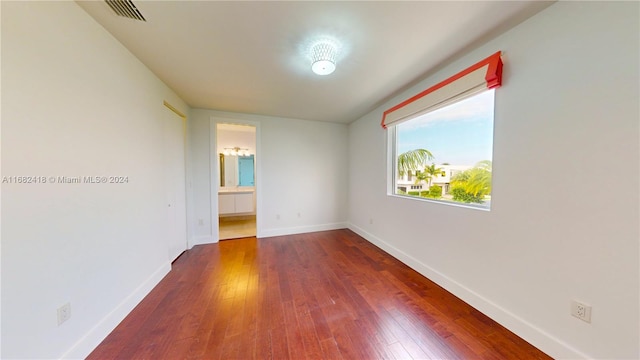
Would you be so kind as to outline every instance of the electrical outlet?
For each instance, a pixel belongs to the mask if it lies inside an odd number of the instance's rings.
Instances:
[[[203,226],[204,224],[204,220],[202,219],[198,219],[198,224],[199,226]]]
[[[276,219],[279,220],[280,220],[281,216],[280,218],[280,214],[276,214]]]
[[[577,318],[586,322],[589,323],[591,322],[591,306],[574,300],[571,303],[571,315],[572,315]]]
[[[299,218],[301,217],[301,213],[299,211],[297,214],[298,219]]]
[[[71,318],[71,310],[70,303],[66,303],[57,309],[57,315],[58,325],[60,325]]]
[[[373,224],[373,222],[374,222],[372,218],[369,219],[369,224]]]

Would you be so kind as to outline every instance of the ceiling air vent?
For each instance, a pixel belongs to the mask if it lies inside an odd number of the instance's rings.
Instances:
[[[136,20],[145,21],[146,23],[146,20],[141,13],[136,7],[131,0],[104,0],[118,16],[120,16]]]

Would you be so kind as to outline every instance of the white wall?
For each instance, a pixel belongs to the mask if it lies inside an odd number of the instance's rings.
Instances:
[[[2,176],[61,176],[118,175],[130,177],[128,184],[2,184],[2,358],[81,358],[87,355],[170,269],[166,239],[166,195],[163,178],[163,99],[187,113],[186,105],[118,42],[73,2],[2,2]],[[71,302],[72,318],[57,327],[56,309],[67,302]]]
[[[189,122],[191,159],[189,167],[192,174],[194,221],[203,220],[203,225],[196,225],[194,243],[206,243],[217,239],[217,223],[211,224],[211,209],[217,209],[217,196],[209,197],[212,186],[215,194],[217,170],[210,165],[217,163],[217,155],[213,154],[213,164],[210,157],[211,149],[216,149],[215,136],[211,136],[211,126],[217,121],[245,123],[246,121],[258,124],[256,160],[256,181],[258,237],[265,237],[346,227],[347,209],[347,125],[340,124],[221,112],[201,109],[192,109]]]
[[[637,2],[620,3],[562,2],[553,5],[529,20],[467,55],[349,126],[349,216],[351,228],[398,257],[549,354],[558,358],[576,358],[639,359],[639,154],[639,6]],[[496,93],[492,209],[488,212],[386,196],[386,133],[378,125],[384,110],[497,51],[504,50],[504,84]],[[588,324],[568,315],[571,298],[593,305],[592,323]],[[616,180],[603,183],[600,171],[605,171]]]

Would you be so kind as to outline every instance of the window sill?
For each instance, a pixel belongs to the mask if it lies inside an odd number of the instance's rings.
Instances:
[[[484,211],[489,212],[491,211],[490,202],[489,202],[488,206],[477,204],[465,203],[461,203],[452,201],[432,199],[422,197],[406,195],[396,194],[388,194],[388,196],[397,198],[413,200],[418,201],[445,205],[464,208]]]

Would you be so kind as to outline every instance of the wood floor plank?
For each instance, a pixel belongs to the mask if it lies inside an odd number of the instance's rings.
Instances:
[[[388,354],[392,355],[388,358],[401,360],[402,359],[415,359],[411,355],[404,347],[400,342],[396,342],[387,346]]]
[[[309,310],[299,306],[296,310],[296,314],[299,324],[299,328],[307,358],[312,359],[318,359],[322,358],[322,349],[314,325],[314,320],[311,316]]]
[[[323,354],[323,359],[334,359],[339,360],[344,358],[341,353],[334,338],[324,339],[320,342]]]
[[[551,359],[547,355],[348,229],[259,239],[247,238],[197,246],[186,252],[173,263],[172,270],[90,355],[88,359],[414,359]]]

